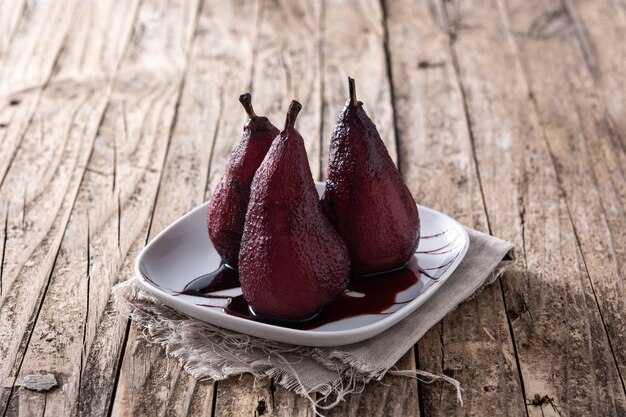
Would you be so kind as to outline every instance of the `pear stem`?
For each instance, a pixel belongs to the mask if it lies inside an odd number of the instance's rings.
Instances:
[[[352,77],[348,77],[349,85],[350,103],[351,105],[355,105],[358,103],[356,95],[356,90],[355,81]]]
[[[247,114],[250,119],[255,119],[256,115],[253,109],[251,101],[251,95],[250,93],[246,93],[241,95],[240,94],[239,100],[240,102],[243,106]]]
[[[298,101],[294,100],[292,100],[289,106],[288,112],[287,113],[285,125],[285,129],[292,128],[294,128],[296,119],[302,107],[302,106]]]

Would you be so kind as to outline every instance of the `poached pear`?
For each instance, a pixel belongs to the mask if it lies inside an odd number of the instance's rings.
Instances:
[[[322,205],[327,216],[346,244],[350,257],[352,274],[358,276],[378,273],[401,267],[409,261],[418,246],[420,234],[420,220],[416,205],[409,190],[389,154],[374,124],[363,109],[363,103],[357,100],[354,80],[349,78],[350,99],[346,103],[340,114],[331,137],[326,187],[322,200]]]
[[[243,135],[240,142],[232,153],[224,174],[214,192],[209,205],[207,219],[209,236],[216,250],[226,264],[232,267],[237,267],[241,238],[243,233],[251,186],[255,174],[268,151],[274,138],[279,134],[279,130],[265,117],[256,115],[252,107],[250,94],[242,94],[239,99],[249,117],[249,121],[245,125]]]
[[[344,290],[347,285],[350,266],[347,248],[339,235],[326,218],[322,210],[307,158],[303,139],[294,127],[295,121],[301,106],[297,101],[291,101],[284,130],[274,139],[270,149],[254,177],[242,240],[239,261],[239,275],[243,294],[256,316],[291,321],[305,320],[312,317]]]

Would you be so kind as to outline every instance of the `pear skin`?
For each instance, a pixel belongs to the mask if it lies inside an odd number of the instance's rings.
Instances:
[[[349,78],[350,96],[340,114],[332,135],[330,144],[326,188],[321,202],[327,216],[346,244],[351,260],[351,273],[358,276],[379,273],[403,266],[409,261],[418,246],[420,234],[420,220],[416,205],[409,190],[392,160],[374,124],[363,109],[363,104],[356,99],[354,79]]]
[[[211,240],[215,248],[226,264],[232,267],[237,267],[241,238],[243,233],[251,186],[255,174],[268,151],[274,138],[279,134],[279,130],[265,117],[256,115],[252,107],[250,94],[243,94],[239,99],[250,118],[245,126],[243,135],[240,142],[232,153],[225,171],[211,198],[207,215],[208,231]]]
[[[302,105],[294,100],[290,105],[285,128],[274,140],[270,149],[254,177],[242,241],[239,263],[240,282],[244,297],[257,315],[283,320],[296,321],[310,318],[342,292],[347,285],[350,266],[347,248],[322,211],[307,158],[303,139],[294,127],[295,119]]]

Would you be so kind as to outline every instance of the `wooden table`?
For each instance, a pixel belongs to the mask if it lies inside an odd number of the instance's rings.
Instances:
[[[463,383],[465,406],[457,405],[450,386],[388,376],[326,414],[330,416],[601,416],[626,415],[626,44],[626,3],[622,0],[421,0],[304,1],[136,0],[60,1],[2,0],[0,6],[0,323],[0,412],[5,416],[134,415],[313,416],[307,401],[266,380],[255,383],[247,376],[216,383],[195,381],[159,348],[145,343],[132,323],[114,313],[109,297],[111,286],[131,276],[133,262],[140,249],[166,225],[210,196],[238,139],[246,117],[236,97],[251,89],[257,111],[282,126],[288,102],[295,97],[305,106],[297,125],[306,142],[313,175],[323,179],[331,130],[346,96],[346,76],[355,76],[359,94],[418,202],[450,214],[469,226],[514,242],[519,260],[502,279],[460,307],[430,331],[397,366],[448,374]],[[52,372],[60,386],[44,393],[23,388],[26,375]]]

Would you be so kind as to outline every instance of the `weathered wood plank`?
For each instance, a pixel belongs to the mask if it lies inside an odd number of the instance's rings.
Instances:
[[[550,6],[543,2],[509,2],[509,8],[501,2],[494,2],[478,10],[470,2],[456,1],[446,5],[447,21],[464,93],[492,231],[522,247],[523,260],[503,282],[507,309],[514,335],[527,399],[545,398],[541,404],[528,403],[528,415],[621,415],[625,413],[623,390],[573,228],[568,207],[553,164],[552,143],[571,144],[571,138],[563,137],[561,129],[568,123],[564,116],[547,120],[536,103],[544,92],[533,87],[535,81],[559,85],[557,66],[545,65],[552,60],[565,60],[567,79],[577,65],[568,60],[563,45],[545,53],[551,42],[574,34],[565,32],[543,40],[534,39],[526,35],[536,21]],[[552,103],[569,101],[567,90],[549,92],[554,95]],[[529,86],[526,72],[529,68],[531,76]]]
[[[118,387],[112,411],[113,416],[145,415],[160,416],[210,415],[213,401],[213,382],[199,382],[185,372],[175,359],[167,358],[161,348],[150,344],[138,333],[137,328],[133,326],[130,333],[124,359],[120,373]]]
[[[92,215],[88,221],[82,222],[82,229],[90,228],[94,235],[90,237],[91,249],[96,253],[104,254],[91,262],[89,280],[92,285],[87,287],[85,298],[77,297],[72,301],[78,302],[78,308],[88,299],[86,311],[82,311],[86,320],[84,342],[85,351],[91,353],[93,359],[91,369],[88,361],[86,368],[91,371],[79,387],[79,392],[91,394],[83,404],[84,408],[92,407],[100,412],[105,412],[112,386],[115,380],[110,374],[116,371],[116,357],[108,348],[120,339],[120,327],[115,320],[109,320],[114,326],[101,326],[111,331],[102,337],[108,343],[95,342],[97,349],[91,349],[91,344],[98,324],[107,301],[111,284],[117,279],[118,268],[124,258],[129,246],[133,243],[132,238],[133,229],[140,235],[142,228],[147,230],[147,220],[141,224],[135,222],[135,217],[148,220],[158,183],[160,171],[169,133],[169,124],[172,120],[174,107],[179,92],[176,82],[171,83],[172,79],[180,78],[184,64],[185,52],[183,48],[187,42],[184,37],[189,38],[188,31],[192,25],[185,25],[188,16],[192,19],[196,9],[190,4],[188,11],[179,6],[180,12],[170,14],[170,26],[161,27],[153,18],[155,11],[165,15],[169,10],[146,7],[136,28],[141,30],[140,35],[135,35],[135,43],[131,49],[132,56],[126,62],[122,79],[115,92],[116,106],[109,106],[109,112],[101,131],[101,138],[105,137],[105,129],[118,128],[115,133],[130,132],[128,140],[108,147],[117,151],[108,153],[100,148],[106,148],[107,142],[102,147],[103,138],[96,146],[96,150],[89,164],[91,172],[96,176],[106,176],[108,171],[110,181],[106,182],[104,187],[101,181],[87,182],[81,193],[81,200],[92,204],[88,209]],[[83,119],[90,121],[91,130],[86,130],[86,139],[82,140],[73,136],[65,142],[57,143],[54,149],[73,148],[88,145],[95,137],[107,100],[97,101],[102,111],[94,120],[79,114]],[[68,85],[52,86],[56,101],[50,102],[52,109],[68,109],[59,103],[66,104],[73,102],[68,100]],[[31,151],[42,147],[38,129],[35,144],[28,143],[28,136],[24,143],[25,154],[36,161],[53,161],[59,157],[42,157]],[[152,78],[152,85],[144,90],[141,85],[142,80],[148,80],[148,74],[142,74],[148,61],[159,75]],[[55,185],[56,177],[48,184],[40,184],[63,195],[67,186]],[[119,183],[119,187],[115,187],[116,168],[111,172],[110,166],[115,164],[121,175],[125,175],[125,182]],[[125,109],[127,100],[136,107],[130,107],[130,116],[118,119],[121,109]],[[77,237],[66,234],[67,239],[75,238],[78,242],[79,247],[84,247],[87,241],[79,232]],[[2,192],[6,190],[11,195],[15,194],[9,187],[17,181],[12,181],[10,172]],[[119,230],[122,225],[127,234],[114,240],[109,237],[118,234],[108,232]],[[61,310],[61,314],[69,323],[77,318],[70,312]],[[79,166],[86,167],[90,151],[84,151],[84,160],[78,160]],[[93,365],[93,360],[101,365],[101,374],[105,374],[105,378],[98,378],[98,367]],[[182,64],[176,59],[177,46],[182,50]],[[149,152],[157,138],[160,142],[156,152]],[[20,161],[19,167],[29,167],[33,165],[30,159],[27,163]],[[45,256],[54,258],[56,251],[51,251],[48,255],[40,255],[41,259],[46,260]],[[22,278],[19,284],[29,289],[29,282]],[[145,242],[146,231],[140,236],[140,246]],[[39,210],[50,210],[49,206],[38,204]],[[38,169],[43,173],[50,171],[34,165],[31,169]],[[106,159],[105,168],[101,168],[99,158]],[[83,334],[68,335],[71,341],[73,336],[81,340]],[[138,97],[129,98],[124,95],[131,93],[138,93]],[[126,209],[127,217],[119,218],[122,209]],[[87,99],[79,96],[73,99],[78,103]],[[33,201],[49,196],[36,194]],[[5,302],[3,310],[10,314],[9,305]],[[90,97],[91,89],[86,89],[83,95]],[[75,113],[66,110],[63,114],[69,117]],[[46,219],[42,213],[34,212],[33,215]],[[69,191],[68,196],[76,196],[76,191]],[[136,150],[132,147],[138,147],[142,155],[137,155]],[[19,295],[13,287],[11,296]],[[39,364],[42,358],[35,358],[33,362]],[[47,244],[36,249],[45,251]],[[64,211],[69,216],[71,205]],[[58,176],[63,179],[66,175],[61,172]],[[60,274],[74,273],[61,270]],[[65,151],[70,155],[64,158],[71,158],[72,152]],[[119,50],[123,50],[124,44],[118,46]],[[75,360],[74,365],[83,366],[83,361],[78,365]],[[133,194],[135,186],[140,190]],[[42,331],[46,330],[45,322],[42,326]],[[83,57],[77,56],[79,64]],[[101,100],[101,97],[95,96],[94,100]],[[151,99],[159,96],[161,101]],[[42,276],[49,277],[49,271]],[[33,194],[39,190],[32,188]],[[101,352],[110,354],[100,356]],[[20,329],[13,325],[16,332]],[[28,310],[24,309],[24,314],[28,314]],[[62,133],[67,128],[58,130]],[[117,192],[112,192],[110,185]],[[76,243],[69,242],[69,247]],[[103,59],[109,58],[105,53]],[[44,350],[48,345],[42,344]],[[121,123],[127,119],[129,123]],[[129,263],[125,267],[130,270]],[[32,315],[33,320],[38,316]],[[135,254],[138,248],[134,247]],[[54,413],[54,408],[49,412]],[[71,328],[75,330],[73,323]]]
[[[626,4],[621,0],[579,1],[566,0],[562,2],[564,9],[574,26],[579,47],[584,61],[594,79],[598,92],[604,103],[612,126],[620,137],[622,145],[626,148],[626,76],[626,46],[624,42],[626,35]]]
[[[270,407],[268,407],[271,411],[271,416],[285,416],[308,417],[314,417],[316,416],[314,408],[309,400],[290,391],[278,385],[272,380],[270,384],[271,400]],[[317,399],[316,393],[311,393],[310,395],[313,400]]]
[[[248,416],[253,417],[262,416],[279,416],[312,417],[315,413],[309,401],[292,393],[274,385],[268,380],[255,381],[251,374],[245,374],[239,377],[233,377],[218,383],[218,387],[215,412],[214,416]]]
[[[68,32],[74,20],[78,2],[51,2],[29,3],[27,13],[15,3],[7,3],[6,7],[15,10],[2,16],[10,21],[15,19],[22,13],[24,20],[19,27],[10,31],[17,31],[8,47],[0,69],[0,96],[4,97],[31,87],[40,87],[49,79],[60,51],[67,38]]]
[[[49,276],[56,261],[60,243],[92,148],[93,142],[105,103],[100,96],[94,95],[95,85],[87,85],[81,89],[73,90],[71,84],[60,83],[47,89],[34,101],[41,102],[40,108],[31,112],[36,116],[23,133],[21,147],[12,157],[15,162],[12,169],[8,171],[0,191],[0,198],[9,208],[4,256],[5,260],[2,273],[3,295],[0,301],[0,355],[3,359],[0,363],[0,379],[3,385],[0,394],[0,409],[5,409],[31,337],[31,332],[48,288]]]
[[[0,67],[0,123],[7,127],[0,129],[0,186],[5,182],[7,171],[14,160],[18,149],[30,124],[41,97],[42,88],[48,83],[73,21],[78,1],[73,0],[65,2],[47,2],[31,3],[17,32],[11,36],[11,42],[4,54]],[[11,7],[10,3],[6,6]]]
[[[600,1],[575,3],[565,2],[562,13],[570,17],[570,29],[555,38],[536,40],[523,50],[530,61],[540,51],[560,51],[559,60],[551,54],[541,68],[532,62],[527,65],[536,104],[546,130],[551,152],[555,160],[560,181],[564,190],[586,266],[619,370],[623,386],[626,380],[626,302],[623,296],[626,283],[626,194],[623,187],[626,182],[626,152],[624,113],[620,114],[619,106],[626,105],[626,46],[622,40],[626,34],[623,9],[621,14],[616,4]],[[595,72],[584,67],[589,59],[581,45],[585,45],[581,37],[590,36],[592,59],[596,64]],[[536,11],[544,14],[560,4],[542,3],[543,8]],[[578,30],[576,25],[582,25],[584,18],[586,24]],[[557,125],[554,120],[563,121]]]
[[[0,2],[0,63],[10,44],[20,23],[24,18],[28,8],[26,0],[7,1]]]
[[[385,51],[386,33],[383,8],[380,1],[368,0],[349,3],[332,1],[324,2],[322,50],[324,107],[321,145],[322,149],[322,174],[326,172],[330,137],[340,110],[348,99],[347,82],[348,75],[356,79],[357,98],[364,103],[365,109],[374,122],[394,162],[398,163],[400,156],[396,144],[391,84]],[[348,395],[345,401],[335,408],[321,413],[330,416],[355,415],[420,416],[419,407],[418,388],[416,379],[386,376],[379,384],[375,382],[369,385],[360,393]],[[414,350],[412,348],[398,364],[399,369],[415,370]]]
[[[110,318],[109,293],[112,285],[132,275],[134,259],[147,240],[155,202],[163,174],[163,167],[177,114],[199,2],[176,1],[167,3],[145,1],[139,9],[130,46],[116,80],[111,101],[100,130],[101,149],[92,156],[93,171],[106,172],[112,185],[101,197],[103,208],[89,219],[93,232],[90,239],[92,251],[106,255],[92,262],[89,320],[86,327],[86,340],[91,340],[81,381],[81,396],[79,400],[79,415],[102,415],[108,412],[115,394],[119,364],[128,337],[124,325],[119,326],[119,317]]]
[[[185,212],[204,201],[210,167],[216,180],[220,178],[233,146],[239,141],[246,116],[237,98],[249,86],[253,52],[255,29],[250,27],[250,20],[255,22],[255,3],[243,1],[233,2],[225,7],[221,2],[206,0],[202,5],[184,88],[179,106],[179,113],[171,141],[156,202],[150,233],[150,239]],[[113,411],[114,415],[158,414],[185,415],[197,396],[202,395],[209,407],[200,411],[204,415],[211,412],[213,384],[197,382],[183,371],[176,360],[168,359],[161,348],[147,344],[134,328],[130,335],[122,367]],[[250,19],[241,19],[241,10],[248,10]],[[230,35],[234,42],[224,42]]]
[[[390,49],[402,171],[418,202],[450,214],[466,225],[487,232],[488,226],[472,151],[472,145],[465,118],[462,95],[456,77],[447,35],[441,29],[443,16],[438,4],[430,2],[395,1],[387,3]],[[499,284],[494,284],[483,291],[480,297],[461,305],[419,341],[419,368],[436,373],[442,372],[459,380],[463,386],[464,407],[460,407],[456,402],[454,391],[444,384],[422,385],[423,405],[428,415],[526,415],[514,352]]]
[[[546,395],[553,399],[527,408],[530,415],[624,415],[625,336],[623,278],[626,274],[624,113],[624,2],[495,1],[480,8],[461,0],[446,3],[444,15],[437,2],[386,2],[393,90],[389,90],[381,31],[383,14],[378,3],[361,1],[352,5],[275,2],[208,7],[202,14],[214,13],[198,36],[207,45],[195,54],[181,94],[196,5],[148,3],[134,22],[136,2],[129,7],[120,2],[31,2],[27,8],[0,1],[0,260],[0,410],[27,415],[108,414],[119,364],[123,364],[112,412],[205,415],[216,401],[216,414],[260,414],[265,401],[265,415],[312,415],[308,402],[263,380],[254,385],[250,376],[221,383],[215,400],[213,383],[195,381],[158,348],[145,344],[132,328],[126,345],[127,321],[113,315],[107,300],[111,285],[131,273],[133,259],[147,239],[207,196],[219,179],[244,119],[235,96],[253,85],[256,108],[282,127],[286,105],[294,97],[306,104],[298,126],[305,138],[315,177],[325,169],[327,141],[345,95],[345,74],[357,77],[358,91],[393,154],[397,130],[399,165],[418,201],[443,210],[480,230],[489,230],[480,188],[482,184],[493,232],[517,243],[521,260],[504,281],[505,299],[527,390],[522,394],[499,286],[491,286],[477,299],[462,306],[421,340],[417,359],[422,369],[450,374],[463,382],[466,407],[456,407],[453,391],[444,384],[424,385],[422,408],[425,415],[490,414],[523,415],[523,396]],[[330,414],[419,414],[415,381],[386,377],[389,386],[371,385]],[[19,388],[24,375],[51,369],[62,386],[45,394]],[[225,15],[238,16],[245,26],[236,37],[226,29]],[[471,145],[475,146],[482,182],[477,179]],[[245,51],[246,62],[224,58]],[[134,37],[128,55],[126,41],[133,23]],[[401,364],[415,367],[409,354]],[[443,27],[451,31],[451,49]],[[218,32],[219,42],[208,43]]]
[[[321,6],[320,2],[274,0],[262,1],[263,6],[255,50],[255,59],[252,68],[252,81],[251,88],[255,98],[255,108],[259,109],[259,114],[265,114],[279,129],[283,129],[287,108],[292,99],[298,100],[303,106],[297,121],[297,128],[304,140],[314,178],[319,178],[321,101],[321,77],[319,44],[321,17]],[[217,176],[216,181],[221,175],[221,170]]]
[[[357,99],[364,103],[364,108],[375,124],[393,160],[397,162],[397,155],[393,108],[391,101],[391,84],[389,78],[384,46],[385,31],[382,6],[378,0],[361,0],[354,2],[324,1],[322,53],[324,88],[324,104],[322,134],[322,170],[324,176],[328,160],[329,141],[339,113],[348,98],[348,75],[356,80]]]
[[[568,16],[571,24],[569,28],[556,36],[537,39],[518,38],[535,106],[545,132],[545,136],[576,233],[576,237],[584,258],[586,271],[590,280],[592,295],[600,310],[602,323],[606,332],[623,391],[626,366],[626,354],[623,347],[626,343],[626,302],[622,296],[626,269],[626,244],[624,240],[626,196],[622,190],[626,177],[626,155],[615,124],[611,121],[611,109],[607,111],[597,94],[598,86],[594,76],[602,78],[600,68],[604,68],[610,81],[612,75],[611,62],[597,59],[595,48],[587,45],[587,31],[582,25],[572,2],[543,2],[533,11],[521,8],[512,13],[512,26],[520,29],[537,21],[531,19],[547,15],[563,6],[562,12]],[[621,43],[611,48],[616,55],[625,54]],[[624,409],[623,396],[618,396],[617,409]],[[540,67],[535,62],[540,53],[544,62]],[[598,370],[597,378],[606,373],[602,370]],[[600,332],[601,341],[605,338],[604,332]],[[605,99],[607,106],[613,104]],[[558,58],[553,55],[558,50]],[[599,92],[604,92],[602,85]]]
[[[42,94],[34,121],[27,132],[21,149],[0,193],[16,196],[23,195],[22,214],[32,216],[30,223],[20,213],[18,204],[13,204],[22,230],[17,229],[8,248],[7,271],[21,277],[18,281],[7,282],[7,299],[1,306],[10,318],[1,324],[11,326],[12,320],[21,318],[10,311],[19,305],[21,315],[31,315],[27,326],[13,326],[14,342],[22,340],[17,352],[12,353],[11,374],[6,380],[2,396],[11,399],[9,413],[34,414],[34,404],[41,404],[40,414],[69,415],[75,410],[82,362],[84,324],[79,320],[88,284],[88,223],[85,208],[74,202],[106,105],[113,65],[119,60],[119,52],[126,43],[131,25],[110,25],[94,23],[107,17],[123,21],[108,9],[113,3],[98,3],[101,7],[87,3],[81,5],[80,13],[83,18],[73,27],[67,44],[57,63],[57,71]],[[11,391],[18,371],[17,387],[25,375],[46,371],[55,373],[63,389],[41,394],[23,390]],[[81,36],[88,29],[91,37],[102,37],[110,33],[109,43],[95,54],[88,51],[89,45]],[[51,257],[56,269],[46,271],[45,276],[23,279],[24,270],[28,276],[33,265],[40,263],[45,266],[47,257]],[[42,241],[43,252],[32,248]],[[56,217],[65,219],[58,227]],[[65,195],[66,202],[56,203]],[[72,206],[74,214],[68,223]],[[63,236],[63,243],[60,250],[58,246]]]

